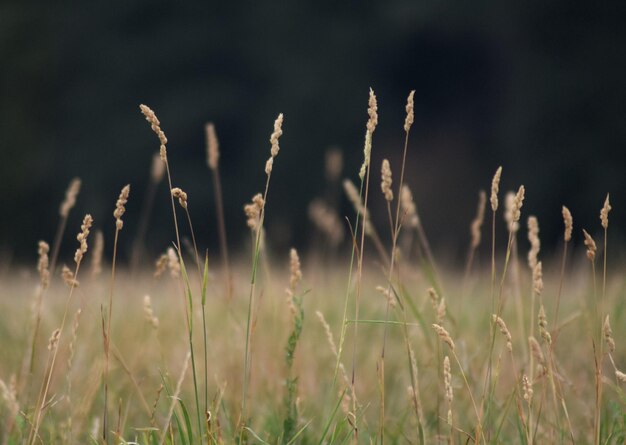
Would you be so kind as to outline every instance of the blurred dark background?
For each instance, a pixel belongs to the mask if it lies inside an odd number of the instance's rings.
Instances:
[[[404,107],[409,90],[415,89],[416,116],[408,153],[407,178],[434,248],[452,259],[463,259],[479,188],[488,189],[495,168],[504,165],[501,191],[527,186],[523,215],[537,214],[544,246],[556,245],[562,235],[561,204],[572,209],[578,239],[582,226],[595,233],[600,229],[598,215],[607,192],[612,192],[611,237],[616,246],[623,245],[626,129],[626,50],[626,2],[495,2],[337,1],[173,2],[154,0],[118,2],[44,2],[39,5],[7,0],[0,2],[0,226],[0,246],[5,256],[34,262],[38,239],[52,240],[58,221],[58,208],[71,177],[81,176],[84,185],[68,224],[64,255],[76,249],[73,240],[85,212],[91,213],[110,241],[114,230],[112,211],[121,186],[130,182],[132,187],[122,238],[122,257],[128,257],[158,141],[138,110],[139,103],[149,104],[156,112],[169,139],[168,150],[174,184],[187,191],[200,246],[218,250],[211,178],[205,162],[204,123],[215,121],[222,152],[221,167],[230,243],[240,249],[248,239],[241,206],[264,187],[264,168],[273,122],[279,112],[285,113],[281,151],[275,163],[268,204],[268,241],[278,248],[310,246],[311,232],[306,210],[310,200],[324,193],[324,153],[330,145],[344,150],[344,175],[355,180],[361,161],[369,86],[376,90],[379,106],[379,125],[374,136],[372,198],[382,235],[388,236],[379,185],[380,160],[387,156],[398,174],[403,140]],[[152,259],[174,238],[166,187],[161,183],[148,236]],[[352,215],[345,201],[340,212]]]

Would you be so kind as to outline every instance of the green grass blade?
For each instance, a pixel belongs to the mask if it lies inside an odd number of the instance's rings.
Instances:
[[[193,433],[191,425],[191,421],[189,417],[188,411],[183,401],[179,399],[179,404],[181,408],[183,415],[187,432],[187,435],[189,440],[189,444],[193,444],[194,443],[193,438]]]
[[[346,392],[346,388],[340,395],[336,404],[324,428],[319,440],[318,445],[322,445],[324,440],[329,430],[333,420],[341,403]]]

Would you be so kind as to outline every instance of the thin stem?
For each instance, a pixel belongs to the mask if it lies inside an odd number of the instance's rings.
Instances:
[[[34,416],[35,420],[30,432],[28,442],[29,445],[34,445],[37,440],[38,432],[43,416],[43,412],[47,397],[59,347],[71,300],[75,286],[71,285],[69,295],[66,302],[63,316],[56,345],[52,354],[49,366],[45,375],[39,395]],[[76,279],[79,271],[81,262],[79,261],[76,266],[74,277]]]
[[[223,206],[222,190],[221,179],[218,166],[213,170],[213,179],[218,227],[218,231],[220,240],[220,248],[224,270],[225,278],[225,283],[227,299],[230,300],[233,295],[233,280],[229,256],[225,220]]]
[[[108,427],[108,385],[109,363],[109,350],[111,325],[113,298],[113,290],[115,278],[117,246],[118,238],[120,229],[116,227],[112,261],[112,267],[109,298],[108,315],[106,334],[104,341],[105,364],[104,377],[104,407],[102,431],[102,436],[105,443],[108,443],[107,435]]]

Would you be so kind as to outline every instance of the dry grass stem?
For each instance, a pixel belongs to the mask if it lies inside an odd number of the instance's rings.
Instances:
[[[102,263],[104,248],[104,239],[103,234],[101,230],[97,230],[94,235],[95,236],[93,248],[92,250],[93,252],[91,256],[91,274],[93,278],[99,276],[102,271]]]
[[[446,355],[444,358],[444,385],[448,406],[447,421],[449,425],[452,425],[452,412],[453,394],[452,379],[450,365],[449,357]]]
[[[152,159],[151,170],[151,181],[154,183],[160,183],[164,176],[165,172],[165,166],[161,159],[159,154],[154,154]]]
[[[530,243],[531,247],[528,253],[528,264],[531,270],[533,270],[537,264],[539,254],[541,245],[539,235],[539,227],[537,219],[535,216],[529,216],[527,223],[528,229],[528,239]]]

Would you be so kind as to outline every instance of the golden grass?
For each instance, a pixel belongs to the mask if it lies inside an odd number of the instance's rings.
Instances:
[[[156,260],[156,273],[116,266],[117,244],[130,186],[123,187],[115,207],[114,219],[102,227],[115,231],[110,281],[101,276],[103,242],[100,234],[90,276],[77,278],[88,249],[87,240],[93,222],[87,214],[78,236],[74,270],[63,267],[63,281],[54,273],[47,243],[39,242],[36,275],[6,281],[0,301],[1,358],[0,363],[0,442],[4,444],[71,443],[207,444],[254,443],[288,444],[303,443],[622,443],[626,437],[625,352],[621,344],[626,308],[621,297],[626,281],[607,264],[609,195],[599,215],[605,247],[599,252],[589,231],[576,242],[584,243],[591,268],[584,264],[585,251],[580,247],[567,254],[573,231],[572,214],[563,206],[564,231],[562,256],[541,253],[538,218],[528,217],[528,268],[519,268],[518,232],[525,192],[523,185],[505,201],[507,244],[496,248],[495,236],[502,166],[497,169],[491,184],[492,232],[491,246],[480,245],[487,196],[482,192],[470,230],[467,264],[459,274],[454,267],[438,267],[403,175],[413,117],[413,91],[407,98],[404,153],[395,193],[388,159],[381,166],[381,189],[369,194],[372,137],[378,120],[376,96],[370,91],[360,188],[348,180],[343,183],[356,212],[350,215],[350,243],[344,243],[336,207],[320,198],[311,205],[310,216],[333,248],[332,256],[320,249],[302,257],[294,250],[272,253],[274,274],[258,274],[261,259],[269,265],[269,252],[261,252],[264,225],[273,223],[266,209],[270,179],[282,134],[283,114],[274,122],[264,190],[243,208],[252,234],[252,260],[230,261],[221,233],[221,269],[205,258],[203,269],[195,239],[187,194],[172,183],[164,133],[154,112],[142,104],[141,109],[159,139],[161,172],[166,171],[175,227],[175,244]],[[373,200],[386,203],[391,238],[383,243],[369,214]],[[194,247],[193,256],[182,253],[174,198],[185,211]],[[207,127],[208,161],[216,189],[219,153],[214,127]],[[61,232],[79,189],[72,183],[56,233]],[[596,255],[602,255],[602,293],[596,293]],[[328,178],[336,182],[340,168],[333,164]],[[32,284],[36,284],[32,316],[29,309]],[[75,313],[72,325],[66,328],[68,313]],[[114,287],[117,312],[112,317]],[[188,270],[189,259],[198,266]]]

